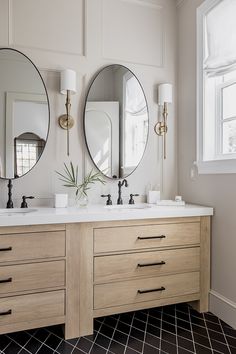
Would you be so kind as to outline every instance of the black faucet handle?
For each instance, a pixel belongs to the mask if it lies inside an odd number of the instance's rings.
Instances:
[[[129,204],[135,204],[134,201],[133,197],[136,197],[140,195],[138,194],[130,194],[130,197]]]
[[[126,186],[124,187],[128,187],[128,182],[125,178],[123,181],[123,184]]]
[[[111,194],[107,194],[107,195],[102,194],[101,197],[104,197],[102,198],[107,197],[108,198],[106,202],[106,205],[112,205]]]
[[[33,199],[36,197],[32,196],[27,196],[29,197],[25,196],[22,196],[22,199],[21,208],[28,208],[28,206],[26,200],[27,199]]]

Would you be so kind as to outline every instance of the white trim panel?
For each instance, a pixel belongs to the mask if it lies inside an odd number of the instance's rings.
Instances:
[[[165,11],[164,7],[153,2],[141,0],[101,0],[101,38],[102,58],[108,60],[118,60],[124,62],[162,68],[164,64],[164,23]],[[139,46],[142,42],[142,48]]]
[[[210,311],[214,314],[220,318],[225,322],[231,326],[236,329],[236,303],[230,300],[217,292],[211,289],[210,294]]]
[[[61,11],[57,11],[54,3],[51,3],[46,0],[41,1],[40,7],[36,7],[30,0],[21,0],[21,2],[14,0],[8,0],[9,6],[9,45],[19,48],[23,48],[37,50],[54,53],[81,56],[85,56],[86,39],[85,12],[85,0],[73,0],[73,4],[70,5],[62,0],[58,1],[57,7],[61,7]],[[76,42],[72,41],[71,38],[76,30],[78,38]],[[45,17],[51,17],[51,21],[45,21]],[[22,8],[27,8],[28,12],[26,15]],[[71,14],[70,15],[68,20],[67,12]],[[70,13],[72,7],[74,12]],[[27,21],[25,21],[25,16],[27,16]],[[55,41],[58,37],[60,40]],[[38,28],[37,32],[34,28]]]
[[[198,174],[232,174],[236,173],[236,159],[224,159],[226,160],[221,160],[203,161],[199,161],[195,163],[197,167],[198,170]]]

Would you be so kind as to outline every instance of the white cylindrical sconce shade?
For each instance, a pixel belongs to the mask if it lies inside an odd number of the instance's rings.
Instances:
[[[71,93],[71,94],[75,94],[77,92],[76,85],[76,73],[74,70],[68,69],[64,69],[66,70],[61,71],[60,80],[60,91],[62,94],[66,94],[68,89]]]
[[[164,103],[172,103],[172,84],[171,84],[165,83],[167,84],[160,84],[158,88],[158,104],[160,105],[164,105]]]

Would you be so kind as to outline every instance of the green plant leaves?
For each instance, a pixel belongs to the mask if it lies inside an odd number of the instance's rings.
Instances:
[[[87,192],[91,187],[92,186],[88,186],[97,182],[104,184],[107,182],[103,179],[102,173],[98,172],[94,172],[93,169],[89,172],[87,176],[85,176],[84,181],[80,184],[78,184],[78,166],[77,164],[76,169],[71,161],[68,167],[65,162],[64,165],[64,174],[57,171],[55,171],[58,175],[59,176],[59,180],[63,182],[63,186],[73,188],[75,188],[75,192],[76,196],[78,196],[80,192],[81,197],[83,195],[87,196]]]

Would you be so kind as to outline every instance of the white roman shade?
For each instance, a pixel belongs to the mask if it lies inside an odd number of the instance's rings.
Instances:
[[[205,72],[209,76],[215,76],[224,74],[236,68],[236,0],[222,0],[212,9],[208,13],[205,18],[206,32],[206,41],[204,67]]]

